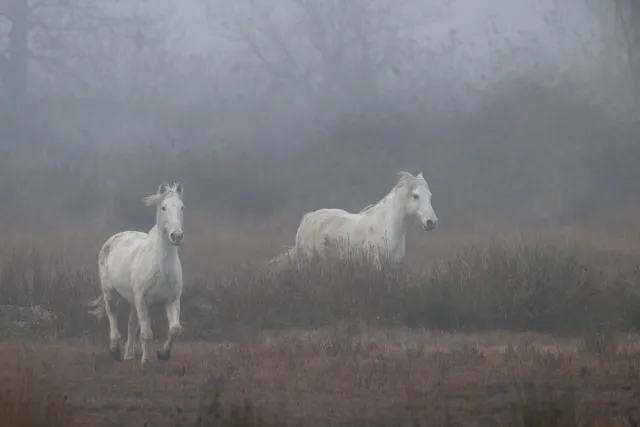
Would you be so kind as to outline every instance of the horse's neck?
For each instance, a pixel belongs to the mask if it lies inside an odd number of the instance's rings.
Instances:
[[[150,240],[149,244],[153,245],[152,255],[154,260],[161,268],[163,270],[168,266],[172,265],[172,260],[177,258],[177,248],[170,243],[168,235],[159,228],[156,224],[149,233]]]
[[[402,203],[401,196],[397,188],[395,187],[372,209],[376,224],[380,224],[382,230],[385,234],[385,238],[388,239],[389,243],[394,250],[404,250],[405,237],[407,225],[406,216]]]

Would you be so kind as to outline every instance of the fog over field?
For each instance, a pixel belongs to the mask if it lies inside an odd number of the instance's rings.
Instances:
[[[214,406],[227,415],[206,425],[251,425],[241,407],[245,398],[264,416],[278,415],[281,424],[316,425],[556,425],[637,425],[640,361],[635,332],[640,325],[640,3],[633,0],[230,0],[0,0],[0,219],[4,235],[0,247],[0,401],[0,419],[34,427],[43,416],[49,425],[193,425]],[[179,250],[184,279],[181,318],[183,330],[170,361],[154,360],[151,370],[141,372],[139,361],[110,359],[108,324],[90,315],[85,304],[99,296],[98,251],[110,236],[124,230],[150,231],[155,213],[141,199],[156,192],[162,181],[184,184],[184,242]],[[382,200],[396,185],[399,171],[422,173],[429,186],[439,226],[428,232],[413,218],[406,232],[406,255],[401,264],[378,270],[361,261],[310,263],[295,269],[272,272],[266,263],[293,245],[298,225],[306,211],[338,207],[355,213]],[[52,412],[37,414],[24,405],[56,392],[68,396],[66,403],[51,402]],[[151,309],[156,347],[168,336],[165,308]],[[121,299],[115,306],[124,338],[130,306]]]

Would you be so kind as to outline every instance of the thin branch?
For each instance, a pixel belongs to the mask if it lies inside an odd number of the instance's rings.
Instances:
[[[58,32],[93,32],[97,29],[92,26],[61,25],[51,24],[42,22],[34,21],[29,22],[29,27],[33,29],[39,29],[45,32],[55,31]]]
[[[259,60],[265,68],[275,75],[281,74],[281,70],[280,70],[264,55],[262,51],[258,45],[248,33],[238,24],[236,30],[238,35],[244,43],[248,46],[250,50]]]
[[[4,81],[6,76],[8,75],[9,66],[9,62],[7,58],[6,57],[4,52],[0,52],[0,82]]]

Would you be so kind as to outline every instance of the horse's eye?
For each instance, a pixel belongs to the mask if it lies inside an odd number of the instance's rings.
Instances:
[[[413,194],[413,198],[414,200],[418,200],[419,199],[419,195],[417,194]]]
[[[182,205],[181,210],[184,210],[184,206],[183,207]]]
[[[166,211],[166,207],[164,206],[161,207],[162,211]]]

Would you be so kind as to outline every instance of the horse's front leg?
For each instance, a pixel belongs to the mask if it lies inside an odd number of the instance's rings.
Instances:
[[[141,364],[143,368],[151,362],[149,356],[149,346],[154,338],[150,324],[150,318],[147,304],[143,294],[135,295],[135,305],[140,326],[140,333],[142,352]]]
[[[137,333],[138,323],[137,311],[135,305],[136,304],[131,304],[129,317],[128,322],[128,336],[125,345],[124,359],[126,360],[135,359],[135,346]]]
[[[171,355],[172,348],[175,341],[182,332],[182,328],[180,324],[180,298],[179,296],[173,301],[165,305],[169,328],[168,331],[168,337],[162,350],[157,350],[157,356],[158,360],[169,360]]]

